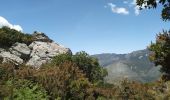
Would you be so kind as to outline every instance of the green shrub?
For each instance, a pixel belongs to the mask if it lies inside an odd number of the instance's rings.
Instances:
[[[6,87],[7,86],[8,86],[12,87],[13,91],[12,89],[10,96],[5,97],[4,99],[10,100],[8,99],[19,100],[48,100],[48,97],[45,90],[40,86],[37,84],[33,83],[30,81],[22,79],[15,79],[17,80],[13,80],[7,81]]]
[[[13,79],[14,75],[14,68],[15,66],[13,64],[9,63],[2,63],[4,64],[0,64],[0,81],[1,79],[0,84],[4,83],[2,82],[5,81],[6,81],[10,79]]]
[[[69,61],[75,63],[78,67],[79,69],[83,71],[83,72],[89,80],[90,82],[97,83],[104,82],[104,78],[107,74],[107,73],[106,69],[105,69],[99,65],[98,60],[92,57],[85,52],[84,51],[82,52],[78,52],[74,55],[68,54],[64,54],[58,55],[53,58],[52,63],[49,64],[54,65],[59,65],[67,61]]]
[[[25,34],[21,32],[17,31],[13,29],[11,29],[5,26],[5,27],[0,28],[0,47],[9,47],[15,43],[18,42],[22,43],[26,43],[27,45],[31,43],[33,41],[33,37],[29,34]]]
[[[70,100],[77,98],[81,99],[93,93],[88,93],[87,89],[90,88],[90,83],[86,77],[85,79],[85,75],[81,72],[83,71],[79,70],[78,66],[76,66],[76,64],[67,61],[57,66],[56,65],[52,66],[47,66],[39,69],[35,74],[36,81],[44,87],[48,92],[48,93],[51,97],[53,99],[60,97],[60,98],[65,100],[72,99]]]

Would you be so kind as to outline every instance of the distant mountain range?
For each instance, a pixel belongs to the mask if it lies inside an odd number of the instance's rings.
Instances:
[[[123,80],[121,79],[128,78],[129,80],[133,80],[143,82],[149,82],[154,81],[159,79],[161,74],[159,71],[160,67],[155,67],[153,63],[151,62],[150,61],[148,57],[150,52],[149,50],[145,49],[146,50],[141,50],[132,52],[128,54],[121,54],[107,53],[92,55],[94,57],[98,59],[101,66],[105,67],[108,71],[108,76],[105,78],[107,82],[112,83],[113,83],[118,80]]]

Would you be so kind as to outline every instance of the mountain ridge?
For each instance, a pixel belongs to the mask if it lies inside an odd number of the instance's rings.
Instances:
[[[158,80],[161,74],[159,71],[160,67],[155,67],[153,63],[149,60],[149,57],[148,57],[151,52],[147,49],[143,49],[145,50],[140,50],[134,51],[130,53],[124,54],[106,53],[99,54],[95,55],[91,55],[94,57],[98,59],[101,66],[105,67],[106,68],[108,72],[108,76],[105,78],[107,82],[112,83],[114,83],[115,80],[122,80],[125,78],[129,78],[127,79],[143,82],[149,82],[153,81]]]

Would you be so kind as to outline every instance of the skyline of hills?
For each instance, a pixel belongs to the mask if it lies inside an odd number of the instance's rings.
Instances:
[[[122,80],[125,78],[127,78],[131,80],[134,80],[142,82],[149,82],[153,81],[158,80],[161,74],[159,71],[160,67],[155,67],[153,63],[149,60],[148,56],[150,52],[149,50],[145,49],[143,50],[133,51],[133,52],[126,54],[122,54],[108,53],[93,55],[92,56],[98,59],[101,66],[105,67],[106,68],[108,72],[108,76],[106,77],[106,81],[110,83],[114,83],[115,80]]]

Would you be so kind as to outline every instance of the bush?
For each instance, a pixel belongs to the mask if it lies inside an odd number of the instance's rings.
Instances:
[[[42,87],[37,84],[33,83],[30,81],[22,79],[17,79],[15,80],[11,80],[7,81],[6,86],[12,87],[11,88],[12,90],[10,96],[5,97],[4,99],[8,99],[8,100],[12,98],[12,99],[17,100],[48,100],[48,98],[46,92]]]
[[[60,66],[48,66],[41,68],[37,71],[35,75],[36,79],[36,81],[40,84],[48,91],[48,93],[51,97],[53,99],[60,97],[60,98],[68,100],[67,99],[75,98],[75,97],[80,99],[84,98],[92,93],[88,93],[87,89],[90,88],[90,84],[88,80],[83,76],[85,76],[82,72],[74,63],[70,62],[63,62],[65,63],[58,65]]]
[[[152,53],[150,56],[150,59],[154,62],[155,66],[156,66],[160,65],[161,67],[161,72],[164,74],[162,78],[164,79],[162,80],[168,81],[166,80],[170,80],[170,30],[169,32],[167,31],[163,31],[163,33],[158,34],[156,38],[156,43],[151,43],[150,47],[149,45],[149,50],[153,52]]]
[[[17,31],[13,29],[11,29],[5,26],[5,27],[0,28],[0,47],[9,47],[13,45],[14,43],[18,42],[22,43],[26,43],[28,45],[33,41],[33,37],[29,34],[25,34],[21,32]]]
[[[92,57],[86,53],[84,52],[78,52],[74,55],[68,54],[63,54],[55,56],[52,61],[51,65],[60,65],[60,64],[65,62],[68,61],[75,63],[78,68],[83,71],[83,72],[89,80],[89,81],[93,83],[97,83],[104,82],[104,78],[107,74],[107,73],[106,69],[105,69],[99,65],[98,61],[97,59]]]
[[[3,84],[3,82],[9,80],[9,79],[13,79],[14,77],[14,68],[15,66],[13,64],[9,63],[2,63],[4,64],[0,64],[0,81],[1,79],[0,84]]]
[[[21,71],[21,69],[20,70],[16,70],[14,65],[10,63],[3,63],[5,64],[0,64],[0,99],[6,99],[4,100],[13,99],[22,100],[24,99],[29,100],[37,98],[37,100],[42,100],[42,98],[47,98],[47,96],[45,90],[36,83],[34,83],[30,80],[31,81],[25,79],[31,79],[26,77],[26,76],[31,75],[33,74],[27,74],[30,72],[30,68],[28,71],[28,67],[20,66],[21,67],[19,68],[26,69]],[[24,72],[29,72],[27,73],[22,73]],[[45,100],[47,99],[44,99]]]

